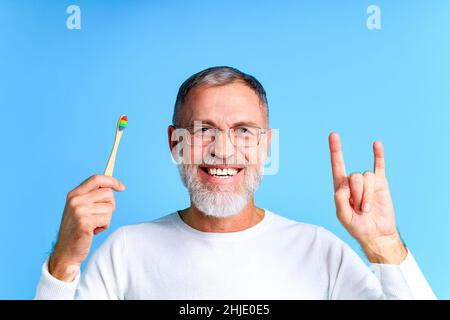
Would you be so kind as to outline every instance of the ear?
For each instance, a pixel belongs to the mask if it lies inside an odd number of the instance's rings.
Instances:
[[[258,157],[260,162],[263,163],[266,161],[269,155],[270,148],[272,137],[272,133],[271,129],[267,129],[267,132],[261,138],[260,144],[258,149]]]
[[[272,130],[270,128],[267,130],[266,139],[266,144],[267,148],[266,153],[266,158],[269,154],[270,146],[271,146],[272,134]]]
[[[171,125],[169,125],[168,128],[168,140],[169,148],[171,152],[171,154],[174,147],[175,147],[178,142],[179,141],[172,141],[172,135],[175,130],[176,130],[175,126]]]

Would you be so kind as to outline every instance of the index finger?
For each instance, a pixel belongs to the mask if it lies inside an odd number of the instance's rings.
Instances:
[[[329,136],[329,142],[331,161],[333,180],[334,188],[335,192],[339,187],[347,178],[345,166],[344,159],[341,147],[340,137],[336,132],[332,132]]]
[[[117,191],[124,191],[125,187],[119,180],[113,177],[100,174],[97,174],[90,177],[83,182],[76,188],[72,192],[77,195],[85,194],[91,191],[101,188],[111,188]]]

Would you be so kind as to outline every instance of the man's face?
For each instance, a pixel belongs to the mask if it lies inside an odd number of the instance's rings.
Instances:
[[[192,89],[189,93],[180,114],[181,127],[191,127],[200,125],[204,133],[216,127],[220,130],[210,143],[191,142],[188,147],[192,156],[192,163],[179,165],[180,174],[191,195],[191,199],[196,207],[206,214],[218,217],[226,217],[237,213],[243,209],[256,190],[262,178],[261,169],[266,156],[270,139],[270,132],[260,134],[257,130],[259,138],[257,144],[246,145],[241,143],[235,137],[240,134],[244,135],[248,128],[267,128],[267,120],[265,112],[258,97],[254,91],[241,82],[236,82],[222,86],[203,86]],[[226,130],[233,127],[234,133],[227,134]]]

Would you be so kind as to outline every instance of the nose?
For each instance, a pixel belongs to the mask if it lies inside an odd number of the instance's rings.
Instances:
[[[219,131],[213,143],[212,142],[212,147],[211,154],[212,156],[222,160],[226,160],[235,155],[235,148],[230,139],[227,133],[223,131]]]

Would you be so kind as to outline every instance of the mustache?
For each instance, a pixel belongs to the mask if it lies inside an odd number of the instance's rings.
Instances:
[[[235,155],[225,158],[218,158],[209,154],[210,153],[206,153],[203,157],[201,163],[193,164],[196,166],[215,166],[213,165],[220,166],[230,166],[242,168],[252,165],[252,164],[247,161],[246,160],[243,156]]]

